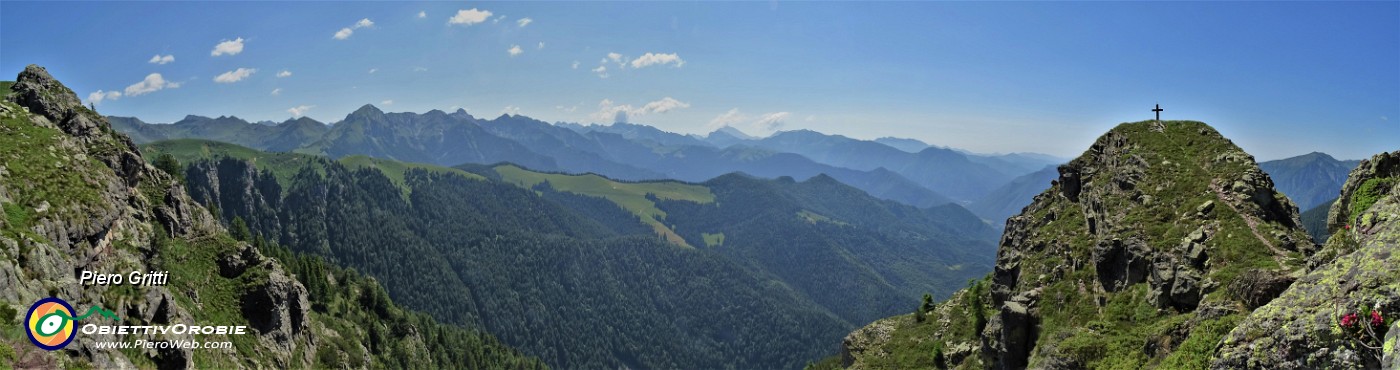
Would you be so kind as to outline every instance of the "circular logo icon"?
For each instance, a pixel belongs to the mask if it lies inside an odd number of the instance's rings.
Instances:
[[[48,297],[35,302],[31,307],[25,318],[25,326],[29,339],[40,348],[51,351],[63,348],[74,340],[74,333],[76,324],[73,319],[75,310],[64,300],[54,297]]]

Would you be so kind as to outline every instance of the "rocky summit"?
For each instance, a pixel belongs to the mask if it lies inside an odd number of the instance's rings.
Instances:
[[[1274,300],[1296,280],[1307,277],[1310,258],[1319,249],[1302,229],[1296,205],[1274,189],[1274,184],[1249,155],[1205,123],[1189,121],[1123,123],[1100,137],[1084,154],[1057,169],[1060,176],[1017,215],[1007,219],[994,272],[940,304],[920,307],[915,314],[882,319],[849,335],[843,344],[842,365],[854,368],[924,367],[973,368],[1203,368],[1213,363],[1228,367],[1239,362],[1214,361],[1217,344],[1255,309]]]

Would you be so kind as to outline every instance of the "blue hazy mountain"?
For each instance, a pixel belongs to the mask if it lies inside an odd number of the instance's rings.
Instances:
[[[1260,167],[1274,180],[1276,188],[1286,195],[1298,205],[1300,211],[1306,211],[1325,204],[1338,197],[1342,187],[1350,171],[1359,164],[1359,160],[1338,160],[1327,154],[1318,152],[1314,152],[1304,155],[1259,163]]]

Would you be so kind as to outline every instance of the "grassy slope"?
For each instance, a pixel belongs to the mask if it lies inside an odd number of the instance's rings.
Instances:
[[[504,180],[526,188],[548,181],[555,190],[606,198],[638,216],[658,233],[674,244],[690,247],[688,243],[663,223],[666,214],[647,198],[647,194],[651,194],[658,198],[706,203],[714,202],[715,198],[708,188],[698,185],[671,181],[641,182],[636,183],[615,181],[595,174],[573,175],[534,172],[512,165],[503,165],[493,168]]]

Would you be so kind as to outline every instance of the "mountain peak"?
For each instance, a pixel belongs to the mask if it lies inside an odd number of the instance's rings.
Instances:
[[[61,121],[74,112],[85,109],[81,101],[74,92],[52,77],[44,67],[31,64],[26,67],[18,76],[15,84],[11,87],[12,93],[9,98],[16,103],[44,116],[56,123]]]
[[[932,311],[928,323],[952,322],[956,327],[942,329],[945,345],[975,348],[992,368],[1056,367],[1101,367],[1116,361],[1164,361],[1177,347],[1163,347],[1135,356],[1090,351],[1126,343],[1218,343],[1221,332],[1201,329],[1214,325],[1232,325],[1219,318],[1242,314],[1279,296],[1278,281],[1286,286],[1316,248],[1300,224],[1296,207],[1273,187],[1273,183],[1248,154],[1205,123],[1189,121],[1123,123],[1099,137],[1082,155],[1057,168],[1058,177],[1017,214],[1007,219],[993,274]],[[970,305],[972,310],[990,312],[980,324],[961,316]],[[1164,325],[1174,327],[1165,334],[1151,331]],[[860,337],[869,327],[847,337]],[[863,347],[847,346],[848,354]],[[1100,325],[1112,335],[1092,328]]]
[[[358,115],[368,115],[366,114],[381,115],[385,113],[375,106],[371,104],[365,104],[351,114]]]
[[[347,115],[344,121],[350,121],[357,118],[362,119],[369,119],[376,120],[383,119],[385,115],[383,111],[371,104],[366,104]]]
[[[726,125],[715,130],[710,133],[707,137],[717,134],[723,134],[735,137],[736,138],[744,140],[755,140],[759,138],[747,134],[731,126]]]

